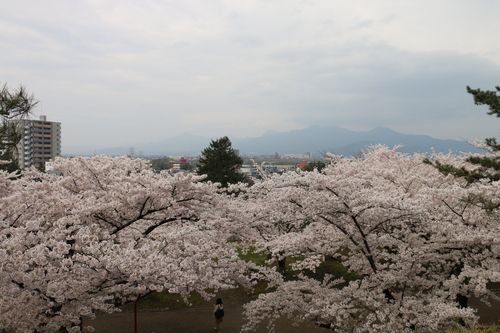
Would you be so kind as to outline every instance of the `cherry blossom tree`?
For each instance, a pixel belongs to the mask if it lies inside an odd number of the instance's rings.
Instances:
[[[0,173],[0,328],[21,332],[54,332],[62,327],[71,332],[81,332],[81,316],[94,316],[98,311],[113,312],[118,310],[117,306],[132,301],[153,291],[166,290],[186,296],[194,290],[207,297],[211,295],[207,291],[233,287],[237,281],[244,283],[249,282],[244,276],[245,264],[239,260],[236,252],[227,241],[228,234],[224,227],[227,222],[224,216],[226,195],[219,195],[217,186],[200,182],[203,177],[191,175],[170,175],[166,173],[154,173],[145,160],[122,157],[102,157],[57,159],[53,165],[63,176],[26,171],[21,178],[12,179],[12,174]]]
[[[349,159],[331,155],[331,164],[321,172],[302,172],[276,175],[258,182],[250,188],[242,185],[223,192],[213,184],[200,182],[201,176],[156,173],[141,159],[103,157],[59,159],[53,165],[63,176],[27,171],[19,178],[0,172],[0,328],[24,332],[52,332],[62,327],[72,332],[81,332],[81,316],[94,316],[97,311],[114,312],[118,306],[154,291],[167,290],[187,296],[193,290],[209,297],[208,291],[234,287],[237,282],[246,284],[257,278],[266,278],[273,291],[246,305],[249,331],[265,320],[284,315],[297,320],[311,320],[319,325],[341,332],[384,332],[418,328],[433,329],[453,321],[473,322],[477,317],[464,301],[470,295],[486,298],[495,296],[486,288],[487,283],[500,280],[497,203],[500,191],[498,182],[477,181],[472,184],[463,179],[442,174],[431,165],[423,163],[423,156],[406,156],[386,147],[374,147],[362,157]],[[234,234],[258,249],[266,249],[276,258],[295,257],[294,269],[305,273],[292,280],[241,261],[228,238]],[[309,278],[306,271],[314,271],[326,258],[340,262],[351,270],[351,279],[326,275],[324,279]],[[464,163],[453,155],[440,155],[435,158],[443,163]]]
[[[254,329],[265,319],[270,319],[270,330],[274,319],[279,316],[287,316],[294,320],[312,320],[318,325],[340,332],[395,332],[419,328],[432,330],[456,321],[471,323],[477,319],[473,309],[466,307],[467,296],[474,295],[484,299],[495,296],[487,289],[487,282],[500,281],[499,253],[499,226],[497,212],[467,198],[499,198],[500,184],[483,182],[471,184],[462,179],[444,175],[431,165],[424,163],[421,155],[410,156],[401,154],[395,149],[380,146],[369,149],[362,158],[346,158],[330,155],[331,163],[321,172],[304,172],[276,175],[256,183],[237,199],[241,201],[240,215],[254,231],[246,233],[255,246],[270,250],[277,257],[295,257],[294,270],[315,270],[326,257],[337,261],[348,267],[354,277],[348,280],[327,274],[321,281],[301,274],[294,280],[279,278],[271,282],[277,286],[274,291],[260,295],[258,299],[246,305],[247,331]],[[458,162],[458,158],[452,155],[438,156],[447,163]]]

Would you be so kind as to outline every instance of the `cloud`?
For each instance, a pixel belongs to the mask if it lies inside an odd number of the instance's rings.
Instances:
[[[317,125],[335,125],[362,130],[383,126],[410,133],[431,135],[440,138],[457,138],[465,133],[475,137],[495,136],[498,127],[473,102],[465,90],[466,85],[490,89],[499,84],[500,59],[496,33],[500,27],[496,17],[500,4],[493,0],[477,3],[463,0],[421,1],[285,1],[160,1],[150,0],[100,1],[96,0],[69,2],[53,0],[38,2],[20,0],[2,4],[0,10],[0,48],[9,52],[0,52],[0,81],[12,85],[25,84],[42,102],[42,111],[49,119],[63,123],[63,144],[87,143],[107,145],[124,145],[139,141],[157,141],[186,131],[209,136],[258,136],[271,129],[281,131]]]

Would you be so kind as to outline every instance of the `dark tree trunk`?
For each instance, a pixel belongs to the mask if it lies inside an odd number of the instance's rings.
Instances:
[[[468,297],[460,294],[458,294],[457,297],[457,302],[459,303],[459,307],[462,308],[467,308],[468,306]]]
[[[281,274],[285,274],[286,272],[286,257],[284,257],[284,258],[278,261],[278,270]]]

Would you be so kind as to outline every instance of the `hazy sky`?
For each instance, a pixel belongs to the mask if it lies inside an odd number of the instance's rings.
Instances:
[[[500,84],[499,0],[439,0],[321,0],[251,0],[71,0],[15,0],[0,3],[0,83],[12,86],[24,85],[42,102],[35,115],[46,114],[49,120],[62,122],[63,146],[76,144],[125,145],[137,142],[154,142],[185,132],[212,137],[230,136],[257,137],[269,130],[284,131],[317,125],[324,126],[334,125],[357,131],[383,126],[408,134],[426,134],[437,138],[466,139],[500,136],[500,119],[486,115],[487,106],[475,106],[465,87],[491,89]]]

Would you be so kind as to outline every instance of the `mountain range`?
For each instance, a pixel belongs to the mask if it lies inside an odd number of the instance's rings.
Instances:
[[[326,151],[341,155],[348,156],[358,152],[373,144],[382,144],[392,147],[396,145],[404,145],[398,150],[404,153],[428,153],[433,150],[437,152],[483,152],[465,141],[436,139],[426,135],[417,135],[403,134],[386,127],[377,127],[369,131],[356,132],[335,126],[322,127],[318,126],[312,126],[307,128],[280,133],[272,131],[267,132],[263,136],[254,138],[239,138],[230,136],[233,148],[239,150],[241,156],[254,156],[274,154],[303,154],[310,151],[314,156],[322,156]],[[204,148],[208,146],[213,138],[198,136],[187,132],[180,135],[156,142],[132,144],[126,147],[115,147],[111,148],[86,146],[63,146],[63,156],[115,155],[123,155],[130,154],[132,146],[136,156],[171,155],[181,155],[186,156],[199,155]]]

